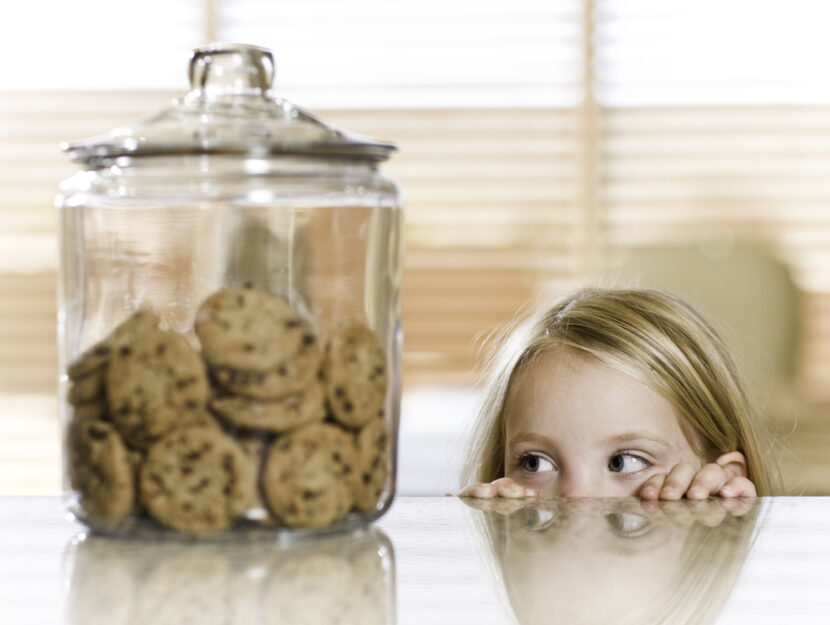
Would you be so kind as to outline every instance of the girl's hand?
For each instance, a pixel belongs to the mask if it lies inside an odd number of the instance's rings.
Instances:
[[[488,483],[478,483],[467,486],[459,493],[459,497],[468,497],[488,499],[498,497],[515,499],[531,497],[538,497],[538,491],[521,486],[512,479],[507,477],[503,477]]]
[[[639,497],[644,500],[678,500],[684,497],[694,500],[706,499],[711,496],[730,498],[743,497],[756,497],[756,490],[753,483],[746,476],[746,460],[741,452],[731,452],[720,457],[713,463],[707,464],[697,471],[691,466],[685,463],[674,466],[667,474],[652,475],[639,489]]]

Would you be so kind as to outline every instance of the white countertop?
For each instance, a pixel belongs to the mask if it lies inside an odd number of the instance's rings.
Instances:
[[[703,507],[683,503],[644,510],[636,500],[551,502],[515,511],[509,502],[497,502],[495,510],[481,511],[456,498],[399,498],[370,531],[305,542],[291,547],[268,542],[238,543],[159,543],[87,537],[83,527],[66,519],[60,497],[0,498],[0,622],[5,625],[196,624],[254,625],[307,623],[470,624],[535,623],[592,623],[799,624],[830,624],[830,498],[769,498],[728,515],[717,501]]]

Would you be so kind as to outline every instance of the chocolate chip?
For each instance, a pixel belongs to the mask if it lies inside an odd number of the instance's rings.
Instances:
[[[159,343],[156,348],[156,355],[160,356],[164,354],[166,351],[166,345],[163,343]]]
[[[98,440],[102,440],[108,437],[108,431],[99,427],[90,427],[88,431],[91,438]]]
[[[343,398],[345,395],[345,389],[342,387],[338,386],[334,388],[334,394],[336,398]]]
[[[128,346],[122,346],[119,350],[119,355],[123,356],[127,356],[131,353],[132,349]]]
[[[93,351],[94,355],[101,356],[107,356],[110,352],[110,345],[99,345]]]
[[[255,346],[251,343],[247,343],[243,345],[243,349],[244,351],[249,353],[254,351],[255,350]]]

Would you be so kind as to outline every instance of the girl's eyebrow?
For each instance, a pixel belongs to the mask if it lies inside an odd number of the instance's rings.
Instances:
[[[508,441],[508,447],[521,443],[526,442],[536,443],[549,448],[554,447],[554,441],[550,438],[541,434],[530,432],[519,432]]]
[[[608,445],[616,445],[645,440],[656,444],[668,449],[673,446],[666,440],[651,433],[634,431],[636,432],[628,432],[617,434],[606,439],[605,439],[604,443]]]

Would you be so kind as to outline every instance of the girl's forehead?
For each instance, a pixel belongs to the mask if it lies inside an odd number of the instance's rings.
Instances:
[[[665,397],[642,381],[613,369],[594,358],[574,352],[558,350],[538,355],[513,379],[505,404],[505,424],[509,434],[519,430],[532,430],[557,433],[568,432],[590,435],[592,439],[602,440],[631,433],[656,434],[676,441],[678,433],[683,438],[676,409]]]

